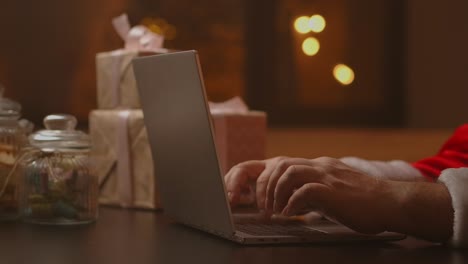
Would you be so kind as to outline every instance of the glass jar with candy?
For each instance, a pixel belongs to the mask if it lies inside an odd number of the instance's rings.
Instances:
[[[21,113],[21,105],[14,101],[3,97],[4,88],[0,83],[0,220],[15,220],[18,216],[18,205],[19,199],[18,184],[15,171],[16,162],[20,154],[22,148],[27,143],[27,133],[32,132],[32,123],[25,120],[19,120]]]
[[[19,172],[21,179],[21,198],[20,211],[22,220],[30,223],[56,225],[71,225],[91,223],[97,219],[98,213],[98,186],[97,179],[92,173],[89,153],[91,145],[89,136],[85,133],[74,129],[77,123],[76,118],[70,115],[60,114],[47,116],[44,120],[45,130],[40,130],[29,137],[30,147],[19,162]]]

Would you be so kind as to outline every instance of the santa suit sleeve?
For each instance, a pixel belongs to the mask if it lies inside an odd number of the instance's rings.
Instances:
[[[384,179],[404,181],[438,181],[446,186],[450,194],[454,211],[454,215],[453,236],[450,240],[451,245],[457,247],[468,247],[468,192],[466,191],[468,188],[468,123],[456,129],[454,133],[444,144],[436,155],[411,163],[399,160],[389,161],[371,161],[354,157],[347,157],[340,159],[346,164],[367,174]]]
[[[435,156],[423,159],[414,163],[413,166],[430,179],[436,180],[446,186],[450,194],[454,211],[454,218],[453,235],[449,243],[456,247],[468,247],[468,167],[468,123],[456,129],[454,133]]]
[[[443,171],[438,179],[438,181],[446,186],[450,194],[452,202],[452,206],[454,211],[453,236],[450,240],[450,244],[455,247],[468,247],[468,192],[466,191],[468,188],[468,168],[458,168],[456,169],[447,169]]]
[[[443,145],[436,155],[414,162],[412,165],[420,171],[423,175],[432,180],[437,180],[442,171],[448,168],[453,168],[468,167],[468,124],[465,124],[456,129],[454,133]]]

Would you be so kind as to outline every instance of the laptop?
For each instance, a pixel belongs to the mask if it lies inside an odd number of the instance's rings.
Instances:
[[[133,66],[154,163],[155,173],[159,187],[161,201],[166,215],[178,222],[232,241],[244,244],[257,244],[354,241],[373,240],[396,240],[404,238],[404,235],[387,232],[377,235],[367,235],[358,233],[341,225],[321,220],[314,224],[257,223],[253,220],[245,221],[245,219],[257,219],[233,213],[230,208],[217,154],[213,131],[199,59],[196,51],[185,51],[173,53],[135,58],[133,62]]]

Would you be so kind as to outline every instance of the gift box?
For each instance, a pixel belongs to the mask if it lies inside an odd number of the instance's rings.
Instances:
[[[209,103],[215,134],[215,141],[217,149],[218,157],[223,174],[227,173],[229,169],[241,162],[249,160],[258,160],[265,159],[266,132],[267,124],[267,116],[265,112],[257,111],[251,111],[239,97],[237,97],[222,103]]]
[[[143,119],[143,114],[141,110],[95,110],[90,113],[89,122],[90,134],[93,142],[92,155],[94,162],[95,173],[99,179],[100,193],[99,200],[101,204],[135,208],[141,208],[154,209],[161,208],[156,181],[150,147]],[[225,102],[216,104],[210,102],[210,108],[215,134],[215,143],[222,172],[226,173],[231,167],[241,162],[254,159],[265,159],[266,113],[258,111],[250,111],[238,97]]]
[[[156,209],[161,207],[157,189],[157,184],[154,176],[153,161],[141,110],[95,110],[90,113],[89,120],[89,125],[90,133],[93,143],[93,147],[91,153],[94,163],[94,170],[99,180],[100,194],[99,203],[107,205],[113,205],[132,208],[137,208]]]
[[[139,56],[155,55],[170,52],[166,49],[162,48],[164,39],[163,36],[154,33],[143,26],[137,26],[130,28],[128,18],[125,14],[113,19],[113,24],[115,29],[119,35],[125,42],[125,48],[112,51],[97,53],[96,58],[97,88],[97,101],[99,109],[114,109],[118,108],[131,109],[135,109],[140,108],[140,103],[132,66],[132,59]]]

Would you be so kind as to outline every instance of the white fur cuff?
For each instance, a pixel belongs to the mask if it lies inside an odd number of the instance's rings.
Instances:
[[[468,168],[460,168],[458,169],[447,169],[442,171],[441,175],[438,180],[438,181],[442,183],[447,187],[450,194],[452,200],[452,204],[454,211],[454,215],[453,236],[450,242],[454,247],[468,247],[468,177]]]

